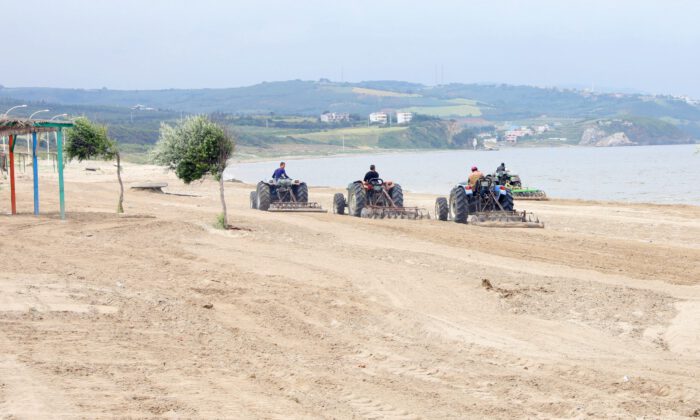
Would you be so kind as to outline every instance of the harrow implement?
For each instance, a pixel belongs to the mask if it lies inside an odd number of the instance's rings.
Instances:
[[[385,219],[402,219],[415,220],[430,219],[430,214],[424,209],[417,207],[394,207],[372,206],[366,206],[361,211],[360,218]]]
[[[315,202],[271,202],[268,211],[271,212],[307,212],[326,213],[328,210],[323,209],[319,203]]]
[[[515,188],[511,190],[513,197],[519,200],[537,200],[542,201],[549,200],[545,192],[541,190],[532,188]]]
[[[470,216],[469,223],[477,226],[486,227],[505,227],[528,228],[544,228],[544,223],[539,220],[533,213],[524,211],[519,211],[493,210],[495,211],[478,212]]]

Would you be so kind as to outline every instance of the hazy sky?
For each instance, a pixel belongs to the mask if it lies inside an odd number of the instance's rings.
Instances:
[[[130,89],[220,87],[232,87],[277,80],[326,78],[349,81],[392,79],[434,84],[436,80],[447,82],[498,82],[549,86],[562,85],[627,88],[656,93],[688,94],[700,98],[700,0],[639,0],[571,1],[563,0],[413,1],[374,0],[317,1],[113,0],[0,0],[5,61],[0,64],[0,84],[11,86],[37,86]]]

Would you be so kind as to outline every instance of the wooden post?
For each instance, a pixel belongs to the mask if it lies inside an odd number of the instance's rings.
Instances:
[[[64,188],[63,165],[63,136],[62,127],[58,127],[57,134],[57,157],[58,169],[59,191],[60,213],[61,220],[65,219],[65,207]]]
[[[15,215],[17,213],[16,208],[16,197],[15,176],[14,153],[14,148],[16,139],[15,135],[9,134],[9,170],[10,176],[11,198],[11,214]]]
[[[37,147],[38,140],[37,139],[37,133],[33,131],[32,136],[32,153],[33,175],[34,199],[34,215],[39,215],[39,189],[38,170]]]

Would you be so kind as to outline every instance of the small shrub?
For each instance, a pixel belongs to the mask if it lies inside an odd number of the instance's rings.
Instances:
[[[217,220],[214,226],[219,229],[226,229],[226,220],[223,213],[221,213],[217,215]]]

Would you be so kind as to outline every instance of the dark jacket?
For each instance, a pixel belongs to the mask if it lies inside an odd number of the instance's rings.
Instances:
[[[364,177],[364,181],[367,182],[368,182],[372,179],[379,178],[379,175],[377,171],[375,171],[369,170]]]

